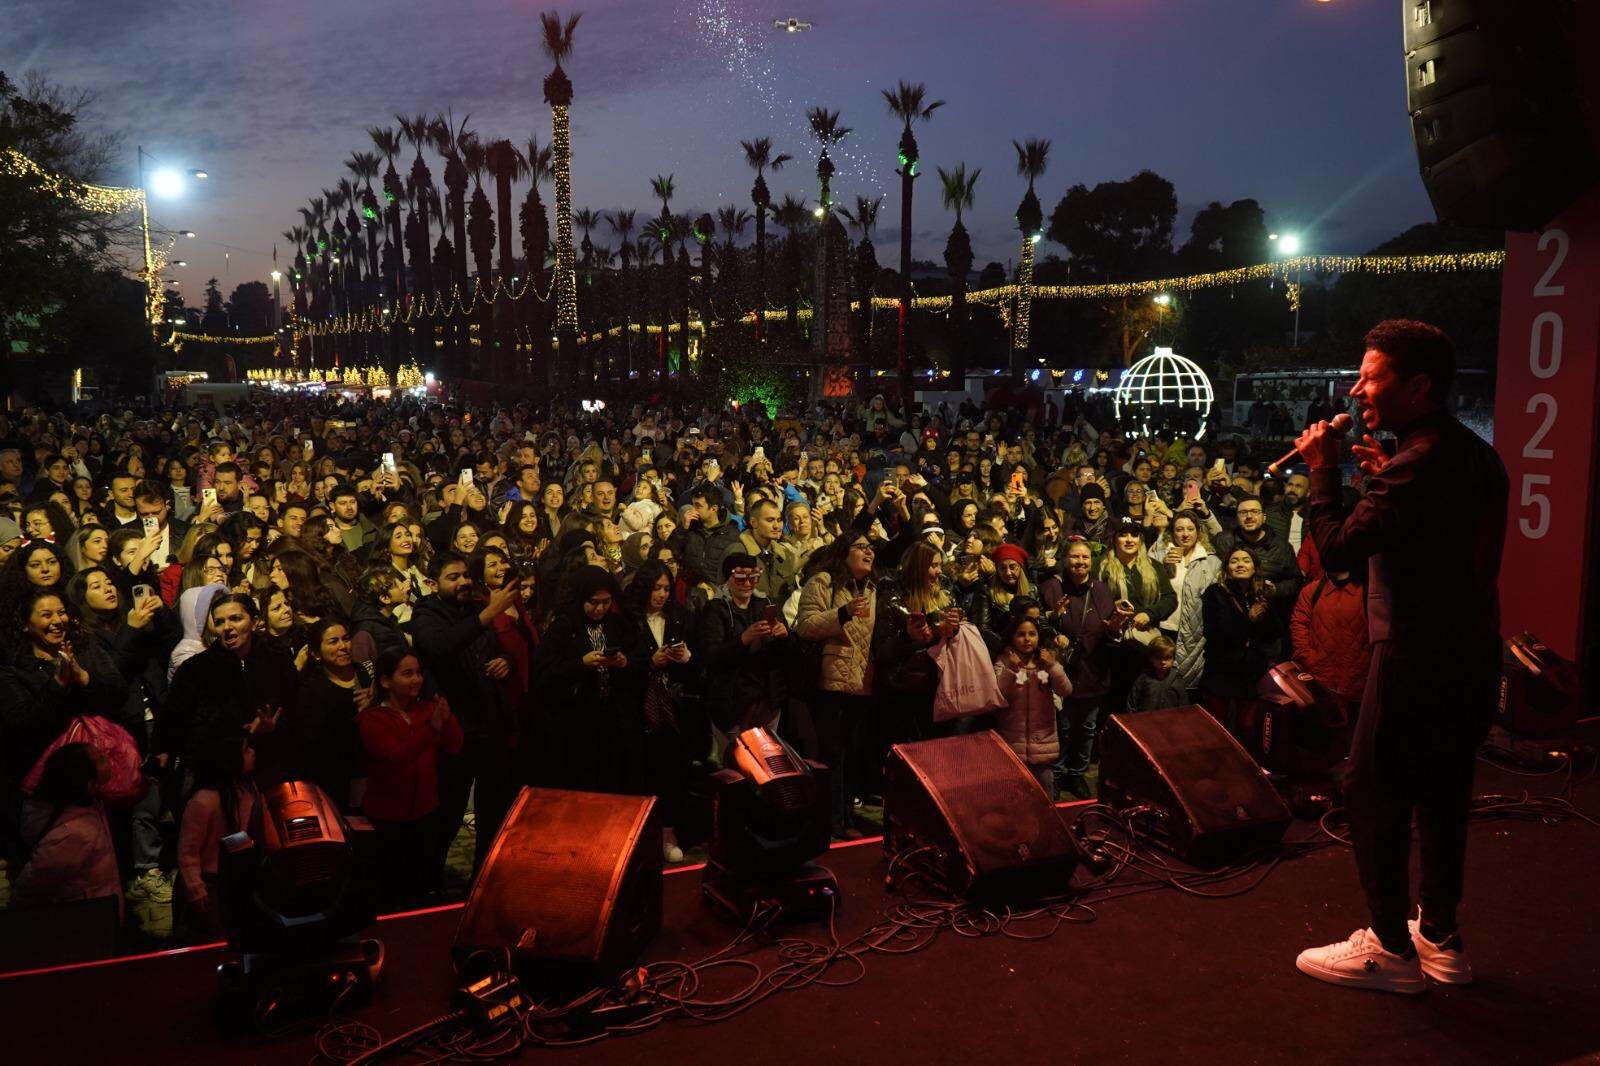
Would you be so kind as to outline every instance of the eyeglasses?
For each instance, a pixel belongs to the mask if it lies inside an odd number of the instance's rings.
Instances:
[[[870,554],[875,554],[875,549],[870,543],[859,543],[850,545],[850,550],[855,551],[861,551]]]

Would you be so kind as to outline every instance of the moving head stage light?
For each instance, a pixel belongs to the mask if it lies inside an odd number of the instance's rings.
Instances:
[[[221,920],[227,932],[227,958],[219,967],[218,1021],[225,1029],[272,1028],[291,1018],[327,1012],[339,1005],[354,1005],[369,996],[381,973],[385,953],[381,941],[354,937],[373,921],[372,894],[360,871],[372,868],[373,830],[363,818],[346,819],[319,786],[306,782],[283,782],[264,791],[259,816],[248,829],[223,838],[219,855],[219,900]]]
[[[761,914],[761,925],[826,917],[837,904],[838,888],[833,873],[811,861],[828,850],[830,833],[829,768],[804,759],[777,735],[760,727],[741,732],[728,746],[721,771],[713,776],[713,833],[702,881],[703,896],[716,910],[745,925]]]

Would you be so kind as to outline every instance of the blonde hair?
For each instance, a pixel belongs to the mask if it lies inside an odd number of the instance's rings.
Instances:
[[[1100,562],[1100,576],[1116,598],[1129,600],[1129,573],[1137,573],[1142,595],[1152,595],[1157,592],[1159,579],[1141,538],[1131,567],[1125,567],[1117,557],[1115,544],[1104,554]]]

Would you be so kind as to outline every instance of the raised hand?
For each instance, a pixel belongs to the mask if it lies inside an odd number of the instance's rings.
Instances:
[[[1369,434],[1363,436],[1363,442],[1351,446],[1352,453],[1356,456],[1360,469],[1369,476],[1382,472],[1390,462],[1389,457],[1378,441]]]

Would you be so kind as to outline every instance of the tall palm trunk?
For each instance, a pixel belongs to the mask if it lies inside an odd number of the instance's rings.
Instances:
[[[911,296],[911,252],[913,192],[918,156],[918,147],[908,121],[904,128],[900,142],[900,157],[903,162],[899,170],[901,181],[900,260],[900,296],[897,320],[897,371],[901,404],[907,416],[910,412],[910,377],[907,350]]]
[[[573,94],[570,80],[558,65],[545,82],[545,94],[552,107],[552,155],[556,201],[556,323],[560,347],[558,375],[564,384],[576,367],[577,298],[571,211],[571,165],[568,111]]]

